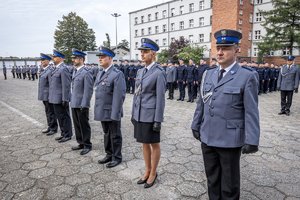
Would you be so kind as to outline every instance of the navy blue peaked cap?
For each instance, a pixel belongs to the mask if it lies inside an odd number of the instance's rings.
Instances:
[[[100,47],[99,48],[99,53],[95,55],[98,56],[108,56],[113,58],[115,55],[115,53],[110,49],[106,47],[102,46]]]
[[[72,55],[73,59],[75,57],[85,57],[86,55],[87,54],[83,52],[76,49],[72,49]]]
[[[215,36],[217,46],[231,46],[235,44],[238,44],[241,38],[242,38],[242,34],[239,31],[227,29],[223,29],[216,32],[215,31],[214,38]]]
[[[159,49],[159,47],[155,42],[148,38],[142,38],[141,41],[141,47],[138,48],[138,50],[149,50],[158,51]]]
[[[288,62],[289,61],[292,61],[296,58],[294,56],[290,55],[287,57]]]
[[[45,54],[41,53],[40,54],[40,59],[43,60],[51,60],[51,57]]]
[[[51,56],[55,57],[59,57],[64,59],[65,57],[66,56],[62,53],[54,49],[53,51],[53,55]]]

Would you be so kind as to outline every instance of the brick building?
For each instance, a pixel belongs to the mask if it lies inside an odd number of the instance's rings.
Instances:
[[[204,58],[208,58],[215,57],[216,53],[215,46],[215,40],[213,35],[217,30],[225,28],[239,30],[243,35],[240,45],[240,53],[239,57],[248,60],[257,60],[258,52],[258,43],[262,41],[262,37],[267,33],[262,26],[263,18],[261,11],[271,10],[273,7],[271,0],[173,0],[167,2],[138,10],[129,13],[131,59],[137,59],[140,55],[137,48],[140,44],[141,37],[147,37],[153,39],[159,45],[161,49],[166,49],[172,40],[183,37],[191,41],[194,45],[201,46],[205,46]],[[264,59],[268,62],[275,62],[279,64],[284,63],[283,57],[288,55],[288,50],[272,51],[269,56]],[[293,48],[293,55],[297,55],[296,63],[300,63],[299,50]]]

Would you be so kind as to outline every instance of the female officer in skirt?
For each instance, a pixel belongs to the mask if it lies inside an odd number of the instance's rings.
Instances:
[[[140,50],[141,50],[141,57],[146,66],[138,71],[135,84],[136,90],[133,98],[132,117],[132,122],[134,126],[134,136],[138,143],[142,143],[145,166],[145,171],[143,176],[138,180],[137,184],[144,184],[144,188],[149,188],[153,186],[157,177],[157,167],[159,163],[161,153],[160,150],[160,137],[161,123],[163,120],[165,101],[166,75],[164,70],[155,62],[156,58],[156,53],[159,49],[158,44],[147,38],[142,38]]]

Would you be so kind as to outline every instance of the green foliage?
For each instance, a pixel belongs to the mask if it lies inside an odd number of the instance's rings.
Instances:
[[[95,32],[90,28],[89,28],[87,23],[73,11],[66,16],[62,16],[63,19],[58,21],[58,24],[55,31],[54,36],[55,41],[54,46],[54,48],[60,51],[66,55],[66,61],[67,63],[71,62],[71,56],[72,48],[75,48],[79,50],[86,51],[92,51],[96,49],[95,34]]]
[[[164,63],[168,62],[169,58],[168,59],[169,55],[168,57],[168,51],[169,50],[166,49],[162,50],[159,54],[158,52],[157,59],[159,63]]]
[[[201,47],[189,45],[189,46],[184,47],[180,53],[179,52],[178,57],[182,58],[185,62],[188,62],[189,59],[191,59],[195,62],[193,63],[199,63],[200,59],[204,58],[203,57],[205,48],[203,47]]]
[[[266,21],[262,24],[266,30],[266,35],[263,39],[263,43],[259,45],[260,54],[265,55],[266,51],[275,50],[281,50],[287,48],[290,50],[290,54],[292,54],[292,48],[298,48],[300,43],[300,5],[299,0],[272,0],[273,5],[275,9],[268,11],[261,11]]]
[[[110,37],[108,33],[104,34],[106,35],[106,39],[108,40],[104,41],[103,42],[103,46],[109,48],[111,47],[111,42]]]
[[[118,45],[118,46],[122,46],[128,49],[129,49],[129,42],[125,39],[123,39]]]

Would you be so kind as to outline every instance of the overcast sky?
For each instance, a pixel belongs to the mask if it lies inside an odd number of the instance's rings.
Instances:
[[[111,39],[112,45],[115,45],[115,19],[110,15],[116,12],[122,15],[118,19],[118,42],[126,38],[129,42],[129,12],[164,2],[164,0],[110,0],[106,1],[102,0],[20,0],[0,0],[0,57],[14,56],[23,57],[32,57],[39,56],[40,52],[48,53],[52,52],[54,44],[54,33],[58,20],[61,20],[63,15],[66,15],[70,12],[75,12],[87,22],[90,28],[94,29],[96,36],[96,42],[97,46],[101,45],[104,40],[106,40],[105,33],[109,33]]]

